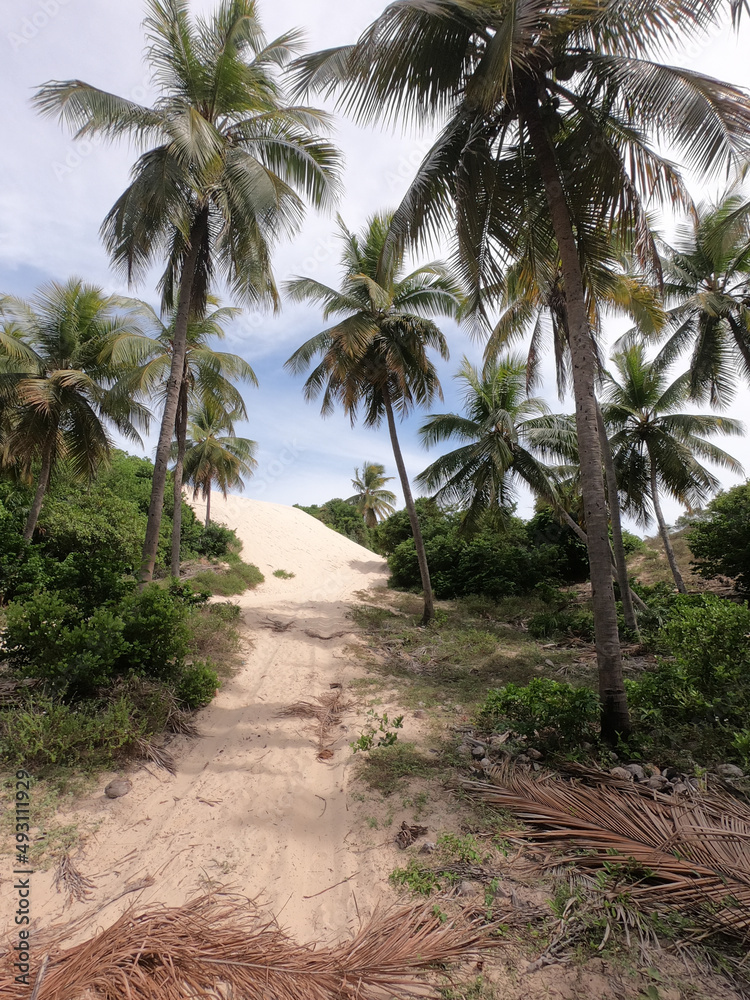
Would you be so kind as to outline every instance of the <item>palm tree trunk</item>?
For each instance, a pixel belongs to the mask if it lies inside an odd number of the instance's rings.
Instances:
[[[171,576],[179,578],[180,572],[180,562],[183,478],[184,457],[186,448],[187,418],[187,381],[183,372],[183,380],[180,390],[175,427],[175,434],[177,442],[177,453],[174,472],[174,504],[171,551]]]
[[[423,624],[428,624],[434,617],[434,603],[429,571],[423,539],[411,490],[398,439],[392,405],[387,387],[384,387],[383,395],[392,447],[413,534],[423,589],[424,599],[424,607]]]
[[[601,409],[597,400],[596,404],[599,438],[604,464],[612,537],[612,546],[626,627],[638,637],[639,631],[633,603],[623,542],[621,518],[616,472],[610,443],[607,434]]]
[[[679,593],[688,593],[678,566],[665,521],[659,499],[658,486],[655,463],[651,461],[651,497],[661,537],[667,557]]]
[[[178,306],[175,322],[172,359],[164,409],[154,464],[154,472],[140,575],[141,584],[144,585],[152,580],[156,558],[162,514],[168,464],[174,431],[187,347],[187,331],[191,308],[191,299],[194,276],[207,221],[207,210],[202,210],[194,222],[190,236],[190,248],[184,260],[180,281]]]
[[[586,519],[599,680],[599,691],[602,708],[601,729],[603,738],[611,742],[631,731],[623,678],[615,599],[610,562],[608,514],[602,469],[602,456],[599,441],[595,387],[597,367],[589,323],[580,261],[569,210],[554,151],[541,116],[536,89],[532,82],[525,100],[525,122],[545,189],[551,219],[559,250],[566,293],[582,485]]]
[[[211,491],[211,484],[210,479],[206,487],[206,508],[205,527],[208,528],[210,524]]]
[[[23,538],[25,542],[30,542],[33,536],[50,480],[53,456],[54,434],[50,434],[49,438],[43,447],[41,467],[34,498],[23,532]]]

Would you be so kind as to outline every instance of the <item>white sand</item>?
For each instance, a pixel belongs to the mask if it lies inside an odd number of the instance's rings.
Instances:
[[[209,882],[232,885],[248,897],[260,897],[299,940],[338,938],[354,925],[356,907],[350,882],[316,895],[351,875],[358,865],[345,841],[351,829],[346,793],[347,767],[352,759],[347,743],[359,729],[342,732],[342,745],[330,764],[318,762],[304,720],[276,717],[283,706],[327,692],[332,682],[344,682],[361,672],[344,651],[352,636],[326,642],[303,634],[304,627],[327,635],[350,627],[346,612],[355,592],[387,581],[386,562],[297,509],[238,497],[212,498],[212,518],[236,529],[244,544],[243,559],[258,565],[267,578],[264,584],[238,598],[253,645],[240,672],[224,685],[215,701],[197,717],[204,738],[175,740],[178,769],[175,777],[152,766],[131,769],[132,791],[122,799],[108,800],[102,790],[112,776],[103,775],[92,795],[78,801],[70,814],[58,816],[58,822],[78,823],[81,830],[94,828],[72,860],[96,885],[90,899],[63,910],[64,897],[53,889],[53,869],[33,876],[33,914],[42,926],[98,910],[97,923],[109,925],[135,898],[132,894],[110,903],[126,884],[151,875],[155,883],[140,894],[139,903],[178,904],[204,890]],[[262,627],[262,620],[268,616],[297,622],[288,632],[278,634]],[[2,925],[10,928],[9,891],[0,902]],[[357,880],[358,906],[376,888]],[[271,574],[276,568],[295,573],[294,579],[276,579]],[[206,509],[196,502],[198,517]]]

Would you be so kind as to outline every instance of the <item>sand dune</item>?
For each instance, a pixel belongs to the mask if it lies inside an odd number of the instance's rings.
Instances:
[[[285,705],[329,691],[331,683],[345,683],[355,673],[344,650],[350,635],[327,641],[307,636],[305,629],[325,635],[348,629],[347,608],[355,592],[387,581],[386,562],[297,509],[233,496],[213,499],[212,517],[236,529],[244,544],[243,557],[263,570],[267,582],[238,598],[252,643],[241,671],[224,685],[215,701],[197,717],[204,738],[176,741],[177,775],[152,767],[131,769],[132,791],[125,797],[109,801],[102,792],[111,775],[102,776],[94,792],[57,820],[91,830],[73,861],[97,886],[90,899],[63,910],[64,897],[55,890],[52,870],[34,875],[34,915],[41,925],[97,911],[96,923],[108,925],[135,899],[132,894],[116,899],[126,886],[149,876],[155,882],[140,895],[140,902],[180,903],[212,884],[231,884],[249,897],[260,896],[298,939],[338,938],[352,926],[355,905],[349,883],[328,889],[354,873],[353,860],[345,844],[348,829],[346,793],[349,733],[341,730],[342,745],[330,763],[319,763],[304,721],[276,716]],[[280,635],[263,626],[267,616],[296,623]],[[276,579],[271,574],[277,568],[296,574],[293,579]],[[357,887],[360,904],[369,887]],[[7,911],[2,923],[11,925]]]

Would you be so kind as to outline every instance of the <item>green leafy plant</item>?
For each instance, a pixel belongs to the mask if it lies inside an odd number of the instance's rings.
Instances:
[[[219,680],[216,672],[208,662],[196,662],[184,668],[177,684],[175,691],[178,702],[190,709],[196,709],[201,708],[210,703],[214,696],[219,685]]]
[[[510,728],[520,736],[531,738],[538,734],[541,738],[560,743],[576,745],[585,740],[594,739],[600,710],[599,701],[595,692],[585,687],[578,688],[546,678],[535,678],[524,687],[511,683],[501,690],[490,690],[484,703],[477,712],[477,723],[484,731],[492,731],[504,726]]]
[[[273,572],[273,576],[280,579],[291,579],[295,577],[295,574],[282,569],[278,569]]]
[[[367,724],[358,738],[350,743],[353,753],[370,751],[374,748],[387,747],[394,745],[399,737],[395,730],[403,728],[403,714],[390,720],[386,712],[379,717],[372,708],[367,713],[372,721]]]

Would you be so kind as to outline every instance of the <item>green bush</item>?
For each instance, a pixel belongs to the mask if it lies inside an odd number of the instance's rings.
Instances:
[[[125,622],[124,637],[128,645],[126,668],[136,674],[147,677],[166,680],[177,676],[184,658],[189,648],[190,634],[187,622],[191,601],[175,595],[153,582],[141,591],[132,594],[122,605],[121,612]]]
[[[92,694],[96,688],[109,682],[115,671],[115,666],[128,651],[129,646],[125,633],[125,623],[121,617],[104,607],[94,610],[89,616],[82,618],[79,610],[56,595],[43,591],[25,602],[9,604],[3,637],[10,666],[16,673],[50,682],[52,688],[60,693],[81,697]]]
[[[317,505],[306,506],[294,505],[320,521],[332,529],[367,548],[372,548],[372,543],[370,531],[367,527],[362,516],[354,505],[340,498],[333,498],[321,506]]]
[[[469,536],[464,532],[462,515],[450,512],[442,512],[432,507],[426,509],[427,516],[422,523],[428,564],[435,596],[441,599],[453,599],[470,595],[482,595],[497,601],[505,597],[527,593],[540,584],[572,582],[567,575],[570,571],[570,557],[566,547],[548,540],[538,527],[531,528],[518,518],[507,516],[500,522],[498,518],[486,517],[476,532]],[[413,537],[409,536],[395,545],[388,559],[391,575],[390,586],[402,589],[420,589],[421,581]],[[389,522],[401,516],[400,512],[380,526],[378,538],[387,537],[389,546],[395,542],[399,534],[390,531]]]
[[[700,575],[708,578],[720,575],[736,578],[738,589],[750,594],[750,481],[720,494],[711,501],[700,515],[698,521],[687,534],[687,541],[694,558],[693,567]]]
[[[595,738],[600,711],[599,699],[595,692],[585,687],[576,688],[569,684],[557,682],[547,678],[536,678],[523,687],[510,682],[502,689],[489,691],[486,700],[477,713],[477,724],[484,732],[508,727],[518,735],[531,739],[537,735],[543,740],[571,746],[579,745],[583,741]]]
[[[696,685],[703,694],[710,696],[742,681],[750,680],[750,608],[710,595],[702,595],[694,604],[677,603],[663,628],[663,639],[672,652],[678,665],[684,670],[688,680]]]
[[[219,680],[216,671],[206,662],[197,662],[184,668],[177,684],[175,693],[179,703],[191,709],[198,709],[210,703],[219,685]]]
[[[110,767],[134,748],[136,740],[143,735],[144,726],[135,719],[132,703],[122,697],[112,704],[86,703],[75,707],[46,698],[29,699],[23,707],[0,713],[0,759],[4,766],[12,768],[23,766],[40,778],[61,768],[88,770]]]

